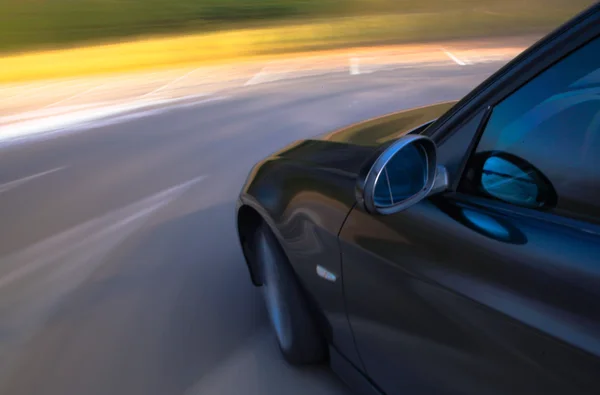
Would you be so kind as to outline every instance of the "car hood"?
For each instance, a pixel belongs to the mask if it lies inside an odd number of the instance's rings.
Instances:
[[[399,138],[420,126],[436,119],[449,110],[457,101],[451,101],[397,112],[348,126],[322,136],[318,140],[365,146],[379,146]]]
[[[417,128],[438,118],[450,109],[457,101],[451,101],[397,112],[348,126],[313,139],[299,141],[290,145],[272,156],[281,157],[311,164],[320,167],[324,167],[350,173],[358,173],[362,164],[372,155],[382,147],[392,142]]]

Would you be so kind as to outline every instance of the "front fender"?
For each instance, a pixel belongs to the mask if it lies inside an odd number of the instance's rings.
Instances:
[[[238,228],[246,227],[242,222],[248,220],[239,216],[244,211],[253,213],[270,226],[281,245],[300,283],[311,303],[320,314],[323,330],[328,341],[356,364],[360,364],[354,345],[354,341],[348,324],[343,296],[343,280],[338,236],[344,222],[355,203],[354,189],[356,178],[354,174],[287,158],[271,158],[254,168],[239,198],[238,207]],[[317,264],[336,276],[335,281],[327,280],[317,275]],[[254,283],[260,286],[260,280],[249,261],[250,272]]]

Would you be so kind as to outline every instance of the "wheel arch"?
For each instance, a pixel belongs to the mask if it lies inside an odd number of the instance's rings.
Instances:
[[[248,268],[252,283],[256,286],[261,286],[262,284],[260,273],[256,260],[255,253],[250,242],[257,229],[261,224],[265,223],[271,230],[280,244],[282,240],[278,230],[273,221],[266,211],[255,199],[247,195],[240,198],[238,205],[236,218],[238,238],[242,248],[242,252]]]
[[[242,248],[242,251],[249,273],[253,285],[258,286],[262,285],[255,257],[255,253],[250,242],[256,230],[263,221],[262,216],[250,205],[242,204],[237,211],[237,228],[238,238]]]

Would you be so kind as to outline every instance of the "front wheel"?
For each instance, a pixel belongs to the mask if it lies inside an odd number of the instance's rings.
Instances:
[[[316,325],[299,283],[281,247],[269,227],[263,223],[257,230],[255,239],[257,263],[261,273],[262,283],[262,289],[269,317],[280,348],[286,360],[293,364],[305,364],[321,362],[325,358],[326,352],[325,342]]]

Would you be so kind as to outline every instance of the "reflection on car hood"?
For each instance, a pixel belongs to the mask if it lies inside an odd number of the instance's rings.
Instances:
[[[387,115],[352,125],[313,139],[299,141],[274,154],[273,156],[286,158],[318,166],[356,174],[360,169],[361,165],[383,145],[399,138],[420,126],[438,118],[450,109],[457,101],[452,101],[398,112]]]
[[[346,127],[325,135],[319,140],[370,146],[379,146],[385,143],[399,138],[416,128],[439,117],[449,110],[457,101],[450,101],[403,111],[396,112],[388,115],[369,120]]]

